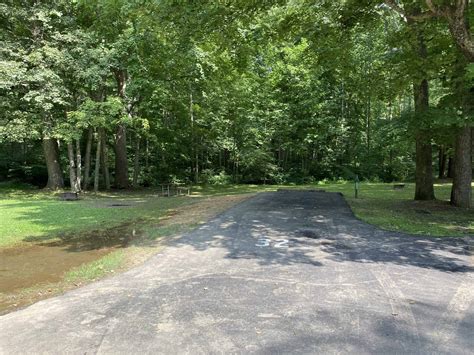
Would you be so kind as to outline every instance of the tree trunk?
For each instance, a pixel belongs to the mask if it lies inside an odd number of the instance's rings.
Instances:
[[[125,189],[129,187],[128,176],[127,142],[126,137],[126,126],[123,124],[119,124],[116,129],[115,146],[115,186],[120,189]],[[128,78],[128,72],[124,69],[115,69],[114,73],[117,84],[117,92],[120,98],[126,103],[126,90]],[[127,107],[126,111],[129,116],[131,116],[131,107]]]
[[[191,170],[194,171],[194,182],[197,184],[199,181],[199,155],[197,147],[195,131],[194,124],[194,119],[193,98],[191,86],[189,88],[190,92],[189,99],[190,97],[189,106],[189,111],[191,127],[191,149],[192,153],[191,164]]]
[[[107,140],[106,133],[104,128],[102,128],[98,131],[100,132],[101,148],[101,161],[106,190],[110,190],[110,177],[108,163],[108,157]]]
[[[70,188],[72,192],[78,192],[76,172],[76,168],[74,152],[74,148],[72,140],[67,143],[68,156],[69,162],[69,170]]]
[[[115,186],[120,189],[125,189],[129,187],[128,176],[128,161],[127,157],[126,134],[126,129],[125,125],[121,124],[117,126],[115,145]]]
[[[81,190],[82,182],[82,159],[81,152],[80,139],[77,139],[76,142],[76,178],[77,180],[76,185],[79,191]]]
[[[429,130],[422,128],[418,128],[416,135],[416,167],[415,178],[416,182],[415,193],[415,200],[431,200],[435,199],[434,190],[434,186],[432,166],[432,157],[431,136]],[[428,98],[429,93],[428,86],[428,81],[425,79],[418,84],[414,84],[415,112],[419,115],[424,115],[429,107]],[[421,120],[424,117],[419,116]]]
[[[453,177],[454,179],[454,159],[453,157],[449,157],[448,160],[448,166],[447,177],[452,179]]]
[[[446,147],[443,145],[442,144],[439,148],[439,161],[438,165],[439,171],[438,178],[440,179],[444,179],[446,176],[446,166],[447,160]]]
[[[146,144],[145,161],[145,170],[147,174],[149,171],[149,141],[147,137],[146,140]]]
[[[425,124],[426,116],[429,106],[429,83],[427,79],[427,74],[424,67],[428,54],[427,48],[422,30],[415,24],[415,23],[409,22],[416,36],[415,50],[418,54],[418,57],[421,64],[419,68],[422,79],[414,82],[413,86],[415,111],[416,117],[419,123],[416,134],[416,147],[415,200],[431,200],[435,199],[434,190],[434,183],[432,167],[432,158],[431,133]],[[421,11],[418,6],[414,13]]]
[[[416,169],[415,178],[416,182],[415,195],[415,200],[432,200],[435,198],[434,191],[434,185],[432,167],[432,152],[430,132],[425,129],[418,129],[416,136]],[[427,80],[423,80],[420,85],[415,85],[415,109],[417,113],[424,114],[428,106],[428,84]]]
[[[58,145],[56,140],[51,138],[43,138],[42,144],[46,163],[48,174],[48,180],[46,188],[54,190],[60,189],[64,187],[64,183],[63,176],[59,161],[59,152]]]
[[[94,191],[97,193],[99,189],[99,180],[100,172],[101,144],[101,140],[100,133],[97,140],[96,157],[95,165],[94,184]]]
[[[135,147],[134,166],[133,176],[133,180],[132,184],[134,188],[138,188],[138,180],[140,168],[140,163],[139,165],[140,159],[140,136],[136,135]]]
[[[451,11],[448,11],[448,16],[446,16],[449,25],[449,29],[452,36],[459,49],[470,62],[474,64],[474,41],[471,33],[469,21],[469,0],[464,0],[460,1],[457,1],[457,7],[451,7]]]
[[[90,180],[91,155],[92,142],[93,138],[93,130],[94,129],[90,128],[88,130],[88,134],[86,146],[85,160],[84,177],[84,190],[87,190]]]
[[[199,182],[199,173],[200,169],[199,168],[199,154],[196,148],[195,155],[195,164],[194,169],[195,175],[194,179],[196,184],[200,183]]]
[[[451,198],[451,204],[458,207],[469,208],[471,207],[471,202],[472,190],[471,186],[472,180],[472,166],[471,143],[471,128],[467,125],[460,129],[460,130],[456,137],[454,153],[454,177]]]
[[[370,156],[371,150],[371,99],[369,95],[369,97],[366,106],[366,126],[367,146],[367,152],[368,156]]]

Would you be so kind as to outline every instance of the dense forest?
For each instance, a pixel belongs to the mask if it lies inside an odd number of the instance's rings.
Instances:
[[[36,1],[6,0],[0,6],[0,180],[17,180],[52,189],[70,188],[75,191],[154,186],[164,183],[307,183],[327,179],[360,179],[383,181],[416,181],[416,200],[434,199],[434,178],[453,178],[452,204],[468,208],[471,202],[474,89],[474,40],[468,23],[474,21],[473,5],[467,0],[296,0],[264,1],[76,0]]]

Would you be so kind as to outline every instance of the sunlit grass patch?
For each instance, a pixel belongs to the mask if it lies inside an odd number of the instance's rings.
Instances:
[[[72,282],[87,281],[94,280],[102,277],[107,274],[113,273],[123,264],[124,260],[124,252],[121,250],[116,250],[99,259],[89,263],[84,264],[67,272],[64,279],[68,282]]]
[[[52,240],[60,233],[82,232],[87,230],[109,228],[120,224],[126,221],[138,219],[142,220],[160,218],[167,210],[196,202],[192,199],[177,197],[165,198],[161,197],[147,196],[142,194],[141,197],[135,196],[118,200],[88,198],[78,201],[67,202],[49,198],[31,199],[25,196],[0,199],[0,247],[11,245],[42,237]],[[114,206],[118,202],[127,206]]]
[[[441,183],[435,184],[436,201],[414,201],[415,184],[409,183],[402,189],[394,189],[392,184],[370,183],[360,183],[359,198],[354,198],[354,183],[348,183],[341,185],[335,185],[329,184],[323,187],[328,191],[337,191],[343,193],[357,217],[369,223],[388,230],[402,231],[407,233],[440,236],[457,236],[474,235],[474,209],[468,210],[454,207],[449,204],[451,189],[451,183]]]

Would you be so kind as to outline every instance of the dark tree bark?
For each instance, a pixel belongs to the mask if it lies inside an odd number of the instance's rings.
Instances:
[[[102,128],[98,131],[100,132],[101,148],[101,160],[103,175],[104,176],[105,188],[106,190],[110,190],[111,185],[110,182],[110,178],[108,162],[108,156],[107,141],[106,132],[104,128]]]
[[[432,200],[435,198],[434,191],[434,186],[432,166],[432,157],[431,136],[429,131],[425,129],[419,129],[416,133],[416,167],[415,178],[416,182],[415,193],[415,200]],[[425,114],[429,106],[428,99],[429,92],[428,81],[425,79],[419,83],[414,85],[415,107],[415,112],[419,115]]]
[[[471,207],[471,202],[472,190],[471,186],[472,180],[472,164],[471,141],[471,128],[467,125],[460,129],[456,137],[454,153],[454,175],[453,186],[451,196],[451,204],[458,207],[469,208]]]
[[[447,177],[452,179],[453,177],[454,179],[454,159],[453,157],[449,157],[448,160],[448,166]]]
[[[61,189],[64,187],[64,181],[62,172],[59,161],[59,152],[58,145],[56,140],[51,138],[43,138],[42,144],[48,173],[48,180],[46,188],[54,190]]]
[[[443,179],[446,178],[446,169],[447,159],[446,148],[444,145],[440,145],[439,148],[439,153],[438,172],[439,170],[438,177],[439,179]]]
[[[191,146],[192,154],[193,158],[191,164],[191,169],[194,173],[194,180],[196,184],[199,182],[199,152],[197,146],[195,129],[194,124],[194,120],[193,97],[191,89],[191,85],[190,88],[190,94],[189,111],[191,127]],[[194,165],[193,163],[194,160]]]
[[[432,167],[432,157],[431,136],[430,132],[424,125],[425,116],[429,108],[429,83],[426,77],[426,73],[420,68],[424,78],[413,85],[414,93],[415,113],[420,124],[421,128],[417,128],[416,136],[416,165],[415,180],[416,184],[415,189],[415,200],[431,200],[435,199],[434,188],[434,183]],[[422,61],[426,60],[428,55],[423,33],[415,26],[413,26],[417,36],[417,50],[419,57]]]
[[[472,167],[471,126],[467,123],[461,128],[456,130],[454,150],[454,172],[452,189],[451,194],[451,204],[455,206],[468,208],[471,207],[471,197]],[[455,87],[455,93],[457,101],[457,105],[467,114],[474,112],[474,91],[470,90],[471,86],[469,82],[461,79],[464,77],[467,64],[463,57],[456,61],[455,68],[453,75],[457,76]]]
[[[100,167],[101,149],[101,140],[100,133],[97,139],[96,157],[95,164],[94,184],[94,191],[98,193],[99,187]]]
[[[90,179],[91,156],[92,143],[93,137],[93,129],[89,127],[88,132],[86,147],[85,157],[84,178],[84,190],[87,190],[89,185]]]
[[[115,186],[120,189],[125,189],[129,187],[128,174],[128,160],[127,156],[126,135],[126,126],[121,124],[117,126],[115,141]]]
[[[369,157],[371,153],[371,99],[369,95],[368,100],[366,106],[366,126],[367,146],[367,153]]]
[[[115,144],[115,186],[120,189],[125,189],[129,187],[128,174],[127,142],[126,137],[126,126],[123,124],[119,124],[116,129]],[[117,84],[117,91],[119,96],[125,103],[126,99],[126,89],[128,77],[127,71],[122,69],[113,70]],[[127,108],[127,114],[131,116],[131,106]]]
[[[134,166],[132,184],[134,188],[138,188],[138,180],[140,169],[140,136],[136,134],[135,141],[135,147]]]
[[[148,138],[146,138],[146,142],[145,159],[145,170],[148,174],[149,170],[149,142]]]

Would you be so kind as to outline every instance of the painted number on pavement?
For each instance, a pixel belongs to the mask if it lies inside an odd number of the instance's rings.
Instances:
[[[286,239],[280,239],[273,241],[271,239],[267,238],[260,238],[259,237],[257,245],[256,243],[255,246],[260,247],[266,247],[283,248],[287,248],[288,246],[288,242],[290,242]]]

